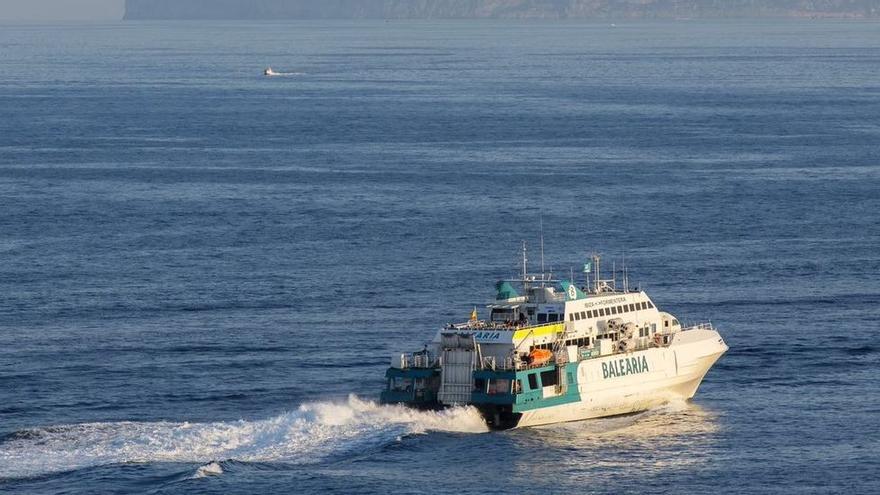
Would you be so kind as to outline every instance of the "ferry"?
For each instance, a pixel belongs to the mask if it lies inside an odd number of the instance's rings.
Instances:
[[[559,281],[551,275],[528,273],[525,244],[520,278],[500,281],[495,286],[495,294],[482,319],[475,307],[467,321],[449,324],[439,330],[421,351],[395,354],[386,373],[386,385],[379,398],[383,404],[400,404],[421,409],[442,409],[455,406],[472,406],[478,409],[491,429],[498,430],[542,425],[641,412],[679,398],[687,400],[694,396],[708,370],[729,349],[718,331],[708,322],[684,327],[674,315],[660,310],[646,293],[638,288],[630,290],[625,269],[622,284],[617,284],[617,269],[609,280],[600,278],[600,256],[592,255],[584,266],[581,285],[571,278]]]

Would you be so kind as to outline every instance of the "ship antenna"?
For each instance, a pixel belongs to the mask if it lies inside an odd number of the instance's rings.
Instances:
[[[612,260],[612,279],[611,281],[614,292],[616,292],[616,260]]]
[[[522,270],[522,276],[523,284],[526,284],[527,270],[527,251],[526,242],[524,239],[522,242],[522,261],[523,265]]]
[[[543,216],[541,213],[540,218],[540,239],[541,261],[541,267],[542,287],[546,286],[544,282],[545,276],[544,251],[544,237],[543,220]]]
[[[628,274],[627,270],[625,257],[625,253],[624,252],[623,258],[623,262],[624,282],[624,292],[627,293],[629,292],[628,285]]]

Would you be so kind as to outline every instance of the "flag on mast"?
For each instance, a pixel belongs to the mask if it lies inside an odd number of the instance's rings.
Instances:
[[[584,264],[583,271],[585,273],[591,273],[592,267],[592,263],[590,262],[588,262]]]

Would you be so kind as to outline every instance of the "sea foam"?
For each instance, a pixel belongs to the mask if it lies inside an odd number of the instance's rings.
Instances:
[[[95,423],[57,426],[26,430],[10,436],[0,446],[0,478],[21,478],[111,464],[161,462],[212,463],[216,460],[233,459],[246,462],[281,462],[301,464],[316,463],[333,456],[364,452],[397,441],[407,435],[438,431],[476,433],[488,431],[479,413],[474,408],[455,408],[437,412],[416,411],[399,406],[388,406],[350,396],[347,401],[305,403],[296,410],[263,420],[204,423],[142,422]]]

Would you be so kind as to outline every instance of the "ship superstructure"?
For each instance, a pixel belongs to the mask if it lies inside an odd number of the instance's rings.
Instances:
[[[382,403],[398,403],[420,408],[438,409],[458,405],[477,406],[492,429],[531,426],[637,412],[677,398],[691,399],[709,368],[728,348],[716,330],[708,323],[684,327],[675,316],[659,310],[643,290],[630,290],[626,275],[620,290],[615,277],[601,279],[600,256],[593,256],[584,266],[584,285],[542,274],[528,275],[524,248],[521,278],[497,282],[495,300],[486,306],[486,316],[481,319],[475,307],[469,320],[441,328],[421,352],[395,355],[386,373],[387,385],[381,396]]]

